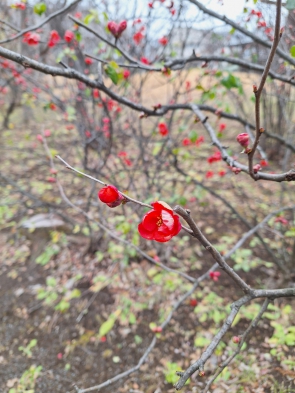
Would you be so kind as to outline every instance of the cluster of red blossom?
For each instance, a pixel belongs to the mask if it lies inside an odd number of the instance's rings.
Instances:
[[[24,90],[27,86],[26,85],[26,81],[18,71],[16,70],[15,65],[14,63],[10,61],[5,59],[5,60],[0,61],[0,65],[4,68],[10,71],[13,77],[13,82],[18,85],[21,85]],[[9,91],[8,90],[5,86],[1,90],[2,93],[5,94]],[[22,72],[28,74],[33,70],[28,69],[24,71]]]
[[[12,5],[11,6],[11,7],[16,9],[25,10],[26,8],[26,4],[22,2],[18,2]]]
[[[173,210],[169,205],[162,201],[158,201],[153,203],[152,204],[152,209],[144,215],[142,221],[138,226],[138,230],[141,236],[147,239],[162,242],[166,242],[179,233],[181,229],[180,221],[178,216],[174,214]],[[111,185],[107,185],[98,192],[98,198],[104,203],[113,208],[127,202],[126,198],[121,194],[115,186]]]
[[[167,10],[168,9],[172,16],[174,16],[176,13],[176,9],[174,7],[174,1],[170,0],[166,6]],[[158,1],[156,0],[152,0],[154,1],[148,2],[148,6],[149,8],[153,8],[155,3]],[[157,0],[162,4],[166,2],[167,4],[166,0]]]
[[[24,34],[23,38],[23,42],[26,43],[31,46],[38,45],[40,41],[41,38],[39,34],[34,32],[28,32]],[[61,38],[56,30],[52,30],[50,33],[48,43],[47,45],[50,47],[54,47],[58,42],[60,42]],[[64,40],[69,43],[74,39],[74,34],[71,30],[67,30],[64,36]]]
[[[189,146],[195,144],[196,146],[200,146],[204,141],[204,137],[203,136],[199,136],[201,137],[198,137],[194,143],[188,138],[184,138],[182,141],[182,145],[185,146]]]
[[[271,40],[273,40],[273,36],[272,33],[273,29],[271,27],[267,27],[266,21],[264,19],[261,11],[259,11],[252,9],[249,14],[249,15],[246,20],[247,23],[253,16],[256,16],[257,18],[257,27],[260,28],[265,28],[264,31],[264,32],[268,37]]]
[[[126,166],[132,166],[132,162],[131,161],[128,157],[128,156],[127,152],[123,151],[122,151],[118,153],[118,157],[120,157],[123,161]]]

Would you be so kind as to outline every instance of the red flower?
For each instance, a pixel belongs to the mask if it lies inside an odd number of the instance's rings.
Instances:
[[[68,30],[67,29],[64,35],[64,40],[69,43],[70,42],[74,39],[74,33],[72,31]]]
[[[130,159],[126,158],[125,157],[124,161],[127,166],[132,166],[132,163]]]
[[[198,146],[202,143],[204,142],[204,136],[200,136],[196,141],[196,145]]]
[[[218,281],[219,277],[221,273],[219,272],[210,272],[209,274],[210,278],[214,281]]]
[[[100,94],[99,95],[99,90],[98,89],[94,89],[93,92],[93,97],[97,99],[99,98]]]
[[[98,197],[102,202],[107,204],[108,206],[112,208],[118,206],[123,202],[124,198],[122,195],[115,186],[111,185],[110,185],[103,187],[98,193]]]
[[[144,36],[141,31],[139,31],[133,35],[133,39],[134,41],[137,45],[140,44],[140,43],[144,37]]]
[[[128,70],[124,70],[123,73],[123,77],[125,80],[129,78],[130,74],[130,71]]]
[[[92,59],[88,57],[87,57],[84,59],[85,63],[85,64],[90,65],[93,63],[93,59]]]
[[[206,176],[205,174],[206,179],[207,177],[208,179],[213,177],[214,176],[214,172],[212,171],[207,171]]]
[[[26,9],[26,5],[24,3],[20,2],[21,3],[16,3],[13,5],[11,6],[14,8],[24,10]]]
[[[162,327],[160,326],[153,326],[151,330],[155,333],[161,333],[162,331]]]
[[[281,216],[277,217],[275,219],[276,224],[278,222],[284,225],[288,225],[288,220]]]
[[[50,177],[48,177],[47,181],[51,183],[55,183],[56,182],[56,178]]]
[[[171,9],[170,11],[173,17],[175,15],[176,11],[175,9]]]
[[[258,23],[257,21],[257,26],[258,28],[265,27],[266,27],[266,22],[264,21],[259,21]]]
[[[191,88],[191,82],[190,81],[186,81],[185,84],[185,89],[188,90]]]
[[[185,146],[191,145],[190,144],[191,142],[189,138],[184,138],[182,141],[182,145]]]
[[[102,336],[100,339],[101,342],[106,342],[107,339],[106,336]]]
[[[214,162],[220,161],[222,158],[221,152],[219,150],[217,151],[211,156],[207,158],[207,162],[210,164]]]
[[[127,152],[123,151],[122,151],[118,153],[118,157],[127,157]]]
[[[91,136],[91,132],[88,130],[85,131],[85,136],[88,138],[92,137]]]
[[[161,44],[161,45],[166,46],[168,42],[168,41],[167,37],[163,37],[157,41]]]
[[[52,110],[56,110],[57,108],[55,104],[51,102],[49,105],[49,108]]]
[[[146,239],[153,240],[160,242],[166,242],[179,233],[181,229],[180,221],[178,216],[174,214],[172,209],[167,203],[160,201],[152,203],[153,209],[144,215],[142,222],[138,226],[138,230],[141,236]]]
[[[159,133],[163,136],[164,136],[168,135],[169,131],[167,126],[166,123],[162,122],[158,124]]]
[[[56,30],[52,30],[50,33],[49,42],[48,41],[48,46],[51,47],[55,46],[60,40],[60,37],[57,31]]]
[[[107,26],[110,32],[115,38],[119,38],[123,32],[127,27],[127,22],[124,20],[117,24],[116,22],[112,21],[108,22]]]
[[[219,132],[221,132],[225,130],[226,128],[226,124],[224,123],[220,123],[219,126]]]
[[[195,299],[190,299],[190,306],[195,307],[196,307],[196,306],[198,303],[199,302]]]
[[[80,12],[76,12],[74,16],[76,19],[80,19],[82,17],[82,13]]]
[[[40,134],[38,134],[37,137],[36,137],[39,142],[43,142],[43,136]]]
[[[44,136],[46,137],[50,137],[51,133],[52,132],[48,129],[44,130]]]
[[[261,160],[260,163],[261,167],[265,167],[268,166],[268,162],[265,160]]]
[[[153,2],[149,2],[148,4],[149,8],[153,8]]]
[[[224,170],[220,170],[218,173],[220,177],[222,177],[226,175],[226,171]]]
[[[237,139],[238,143],[242,146],[246,148],[248,146],[249,142],[249,135],[246,133],[242,133],[238,135],[236,139]]]
[[[26,43],[31,46],[36,45],[38,45],[40,40],[40,35],[36,33],[28,32],[24,34],[23,42]]]
[[[141,57],[140,61],[145,64],[148,65],[150,64],[148,59],[145,57]]]

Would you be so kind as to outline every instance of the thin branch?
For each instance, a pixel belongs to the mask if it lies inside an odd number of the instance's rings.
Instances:
[[[61,14],[67,11],[73,6],[79,3],[82,0],[75,0],[70,4],[51,14],[47,17],[41,22],[35,25],[22,30],[17,34],[7,39],[0,41],[0,44],[5,44],[9,42],[13,41],[24,35],[25,33],[37,30],[38,29],[47,23],[52,19]]]
[[[188,0],[193,4],[194,4],[201,10],[205,13],[213,17],[222,21],[231,26],[238,31],[251,38],[256,42],[265,47],[270,48],[272,47],[272,44],[270,43],[265,39],[260,38],[259,36],[251,32],[237,23],[228,18],[224,15],[219,14],[216,12],[209,9],[203,5],[200,1],[196,0]],[[276,53],[282,58],[289,62],[290,64],[295,65],[295,60],[281,49],[280,48],[276,48]]]
[[[253,166],[253,159],[262,134],[264,130],[260,125],[260,100],[262,92],[273,60],[282,34],[280,26],[281,20],[281,14],[282,0],[277,0],[276,9],[276,16],[274,38],[273,43],[262,75],[260,83],[258,87],[254,88],[255,100],[255,122],[256,134],[254,143],[250,152],[248,155],[249,171],[250,176],[255,180],[260,175],[254,173]]]
[[[267,310],[268,304],[270,303],[270,299],[266,298],[259,312],[255,318],[251,323],[243,334],[240,338],[240,341],[237,348],[233,353],[233,354],[226,359],[223,363],[221,363],[215,373],[210,379],[207,383],[205,388],[202,393],[207,393],[211,385],[214,381],[230,363],[240,352],[242,347],[252,330],[256,328],[258,323],[266,310]]]

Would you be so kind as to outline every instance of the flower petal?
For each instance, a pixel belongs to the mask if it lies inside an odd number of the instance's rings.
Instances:
[[[152,231],[156,230],[158,226],[157,225],[158,222],[161,218],[158,212],[154,211],[151,211],[146,214],[145,215],[143,218],[142,224],[146,230],[151,231]]]
[[[145,229],[142,223],[141,222],[138,226],[138,230],[140,235],[144,238],[151,240],[155,239],[154,238],[154,233],[153,231],[149,231]]]

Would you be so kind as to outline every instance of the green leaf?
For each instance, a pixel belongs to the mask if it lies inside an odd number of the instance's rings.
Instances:
[[[99,332],[99,336],[102,337],[106,335],[113,327],[115,323],[116,319],[114,315],[112,314],[100,327]]]
[[[84,23],[87,25],[94,19],[94,15],[93,14],[90,14],[86,15],[84,19]]]
[[[117,73],[116,69],[109,64],[106,68],[105,66],[105,71],[106,73],[110,78],[115,85],[117,85],[119,80],[119,77]]]
[[[40,16],[46,11],[46,7],[47,8],[45,3],[41,2],[42,3],[37,3],[34,7],[33,9],[35,14],[39,15]]]
[[[198,135],[196,131],[195,130],[191,130],[189,133],[189,138],[192,143],[195,143],[198,137]]]
[[[295,45],[290,48],[290,53],[292,57],[295,57]]]
[[[239,78],[234,76],[234,75],[229,73],[227,77],[226,77],[221,80],[221,84],[229,90],[229,89],[234,88],[240,88],[241,86],[241,82]]]
[[[234,33],[236,29],[234,28],[232,28],[229,32],[229,34],[232,34],[230,35],[234,34]]]
[[[287,0],[285,7],[289,10],[294,10],[295,8],[295,0]]]

